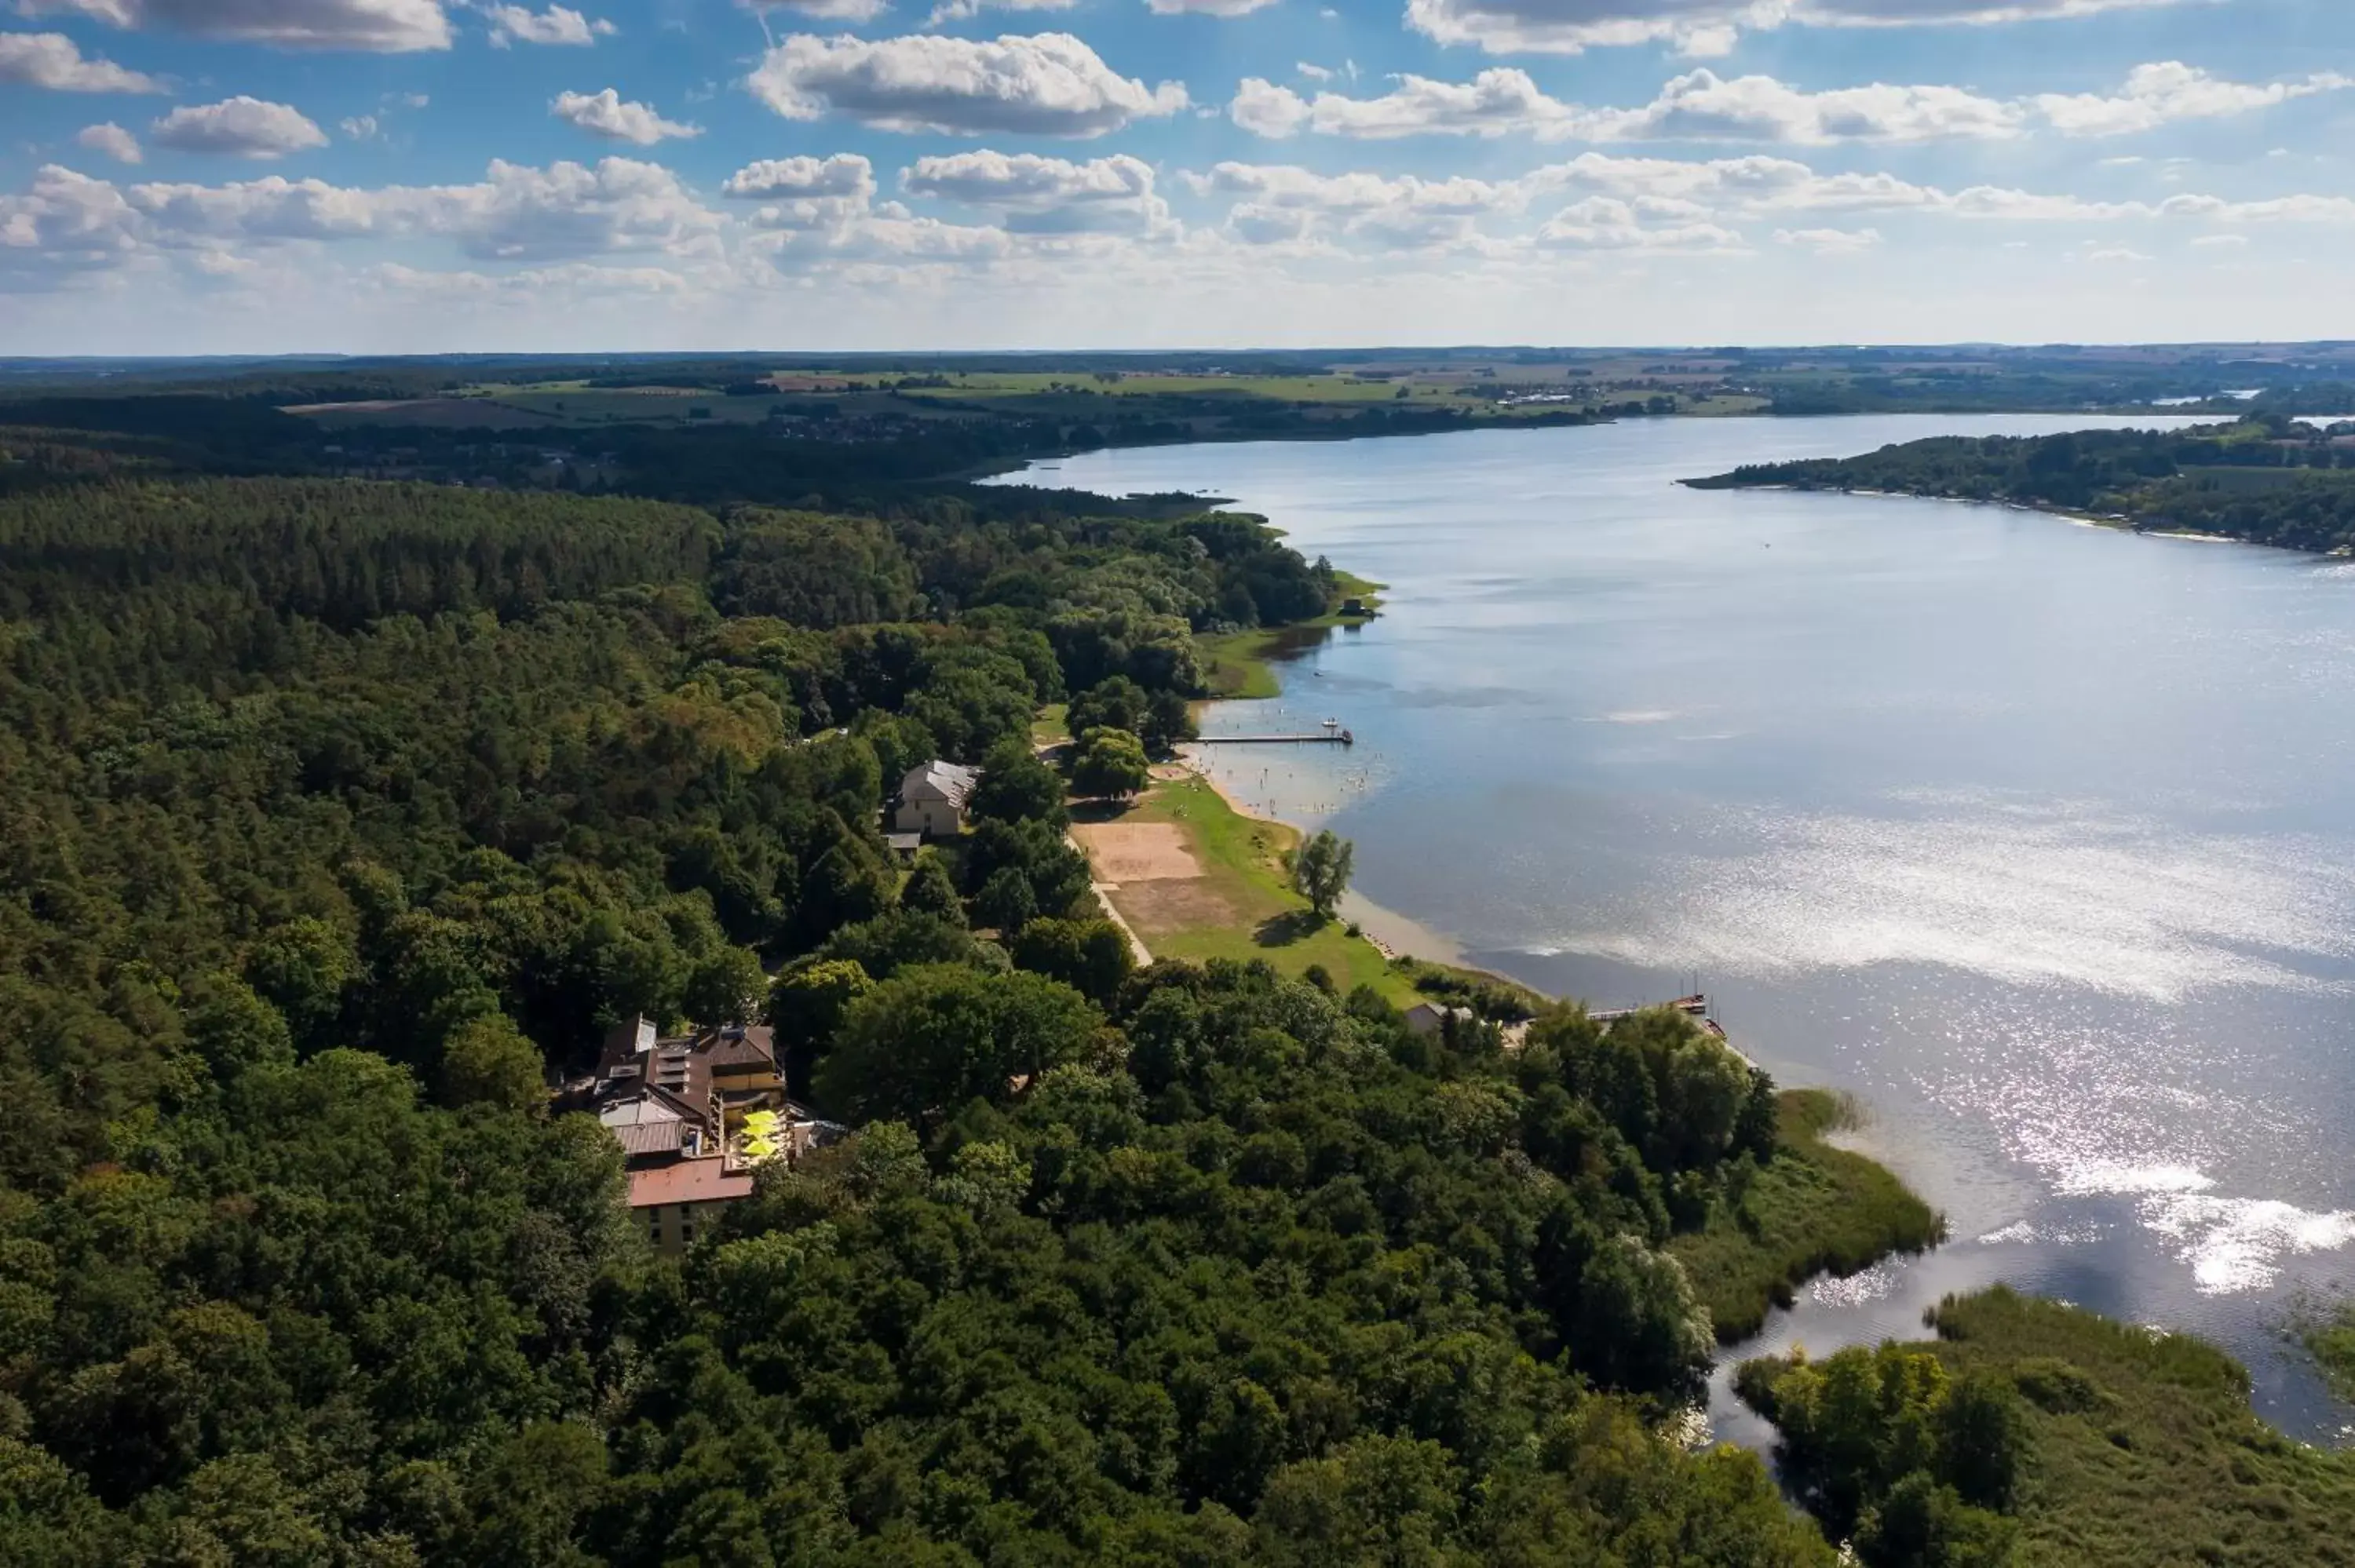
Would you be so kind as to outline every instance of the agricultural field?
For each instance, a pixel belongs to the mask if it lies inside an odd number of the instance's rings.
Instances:
[[[479,429],[728,427],[837,440],[875,438],[859,421],[883,421],[906,429],[938,421],[1016,420],[1044,450],[1150,441],[1330,437],[1644,414],[1710,417],[1881,411],[2127,410],[2192,400],[2244,412],[2252,387],[2328,410],[2355,396],[2339,381],[2344,358],[2324,344],[2285,360],[2247,360],[2216,349],[2186,348],[2155,358],[2067,349],[1521,350],[1340,351],[1323,354],[816,356],[727,355],[700,360],[503,361],[435,381],[424,367],[292,373],[282,380],[321,389],[279,405],[330,428],[388,427]],[[411,387],[415,397],[391,397],[378,389]]]
[[[687,387],[591,387],[575,382],[523,386],[482,386],[446,397],[288,405],[284,410],[336,428],[368,425],[502,429],[532,428],[581,429],[624,425],[682,426],[703,423],[760,425],[773,419],[888,417],[903,419],[954,418],[955,412],[859,384],[857,389],[837,392],[810,386],[771,395],[730,395],[717,388]]]
[[[1717,378],[1710,374],[1643,375],[1634,364],[1612,366],[1629,374],[1601,379],[1561,365],[1409,365],[1340,368],[1318,375],[1143,370],[978,370],[881,371],[828,367],[773,371],[749,366],[727,378],[683,377],[677,385],[598,386],[584,378],[478,382],[432,397],[293,403],[285,409],[336,429],[369,425],[494,429],[621,426],[762,425],[774,418],[922,420],[993,416],[1085,425],[1142,419],[1172,427],[1167,435],[1215,438],[1227,419],[1280,413],[1310,428],[1381,409],[1517,420],[1560,414],[1584,405],[1673,396],[1700,412],[1743,412],[1766,406],[1763,397],[1736,404],[1710,397]],[[1566,394],[1577,401],[1518,402],[1517,397]]]

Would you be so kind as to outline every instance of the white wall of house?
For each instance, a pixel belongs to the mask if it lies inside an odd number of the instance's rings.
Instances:
[[[916,800],[904,802],[896,810],[894,820],[895,832],[920,832],[929,837],[951,837],[962,832],[964,824],[960,810],[944,800]]]

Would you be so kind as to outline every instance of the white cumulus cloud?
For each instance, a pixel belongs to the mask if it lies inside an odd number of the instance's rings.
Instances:
[[[1838,256],[1859,254],[1881,247],[1884,238],[1878,229],[1870,228],[1854,230],[1820,228],[1793,230],[1778,229],[1773,238],[1778,244],[1806,249],[1819,256]]]
[[[316,124],[291,106],[240,95],[209,105],[178,107],[151,124],[149,134],[155,145],[178,151],[270,159],[325,145],[328,139]]]
[[[1626,199],[1593,196],[1563,207],[1545,222],[1537,232],[1537,243],[1550,249],[1664,254],[1729,253],[1742,249],[1742,235],[1710,220],[1706,209],[1692,202],[1653,196]]]
[[[890,0],[739,0],[739,4],[754,12],[784,11],[813,20],[861,24],[874,20],[890,8]]]
[[[1313,118],[1310,103],[1298,93],[1259,78],[1244,78],[1230,105],[1229,115],[1235,124],[1260,136],[1282,140],[1296,133]]]
[[[870,196],[875,187],[871,163],[864,155],[839,153],[823,159],[805,155],[757,161],[735,172],[721,186],[724,196],[746,199]]]
[[[144,160],[141,146],[133,134],[121,126],[109,122],[84,127],[76,136],[77,145],[100,153],[125,164],[138,164]]]
[[[1591,134],[1598,140],[1721,140],[1821,144],[1845,141],[1913,142],[1956,137],[1999,137],[2017,133],[2022,116],[2018,107],[1952,87],[1882,84],[1808,93],[1761,74],[1725,79],[1702,68],[1668,81],[1652,103],[1634,111],[1605,111],[1593,117]]]
[[[747,82],[753,93],[780,115],[805,121],[833,112],[883,130],[972,134],[1017,133],[1087,139],[1118,130],[1138,120],[1174,114],[1188,105],[1184,86],[1169,81],[1150,89],[1140,79],[1121,77],[1077,36],[1051,33],[983,40],[918,35],[879,40],[795,35],[769,51]]]
[[[1073,8],[1079,0],[943,0],[931,14],[926,22],[926,26],[937,26],[947,21],[967,19],[990,9],[1014,11],[1057,11]]]
[[[346,187],[314,179],[292,181],[277,176],[225,185],[150,184],[129,186],[107,210],[129,215],[128,244],[181,247],[421,237],[442,238],[479,260],[527,261],[643,250],[681,256],[716,254],[722,219],[695,200],[672,172],[655,164],[610,156],[591,166],[564,160],[541,168],[494,161],[481,182],[462,185]],[[86,211],[106,206],[94,192],[74,191],[72,199]],[[0,204],[0,226],[8,222],[8,208]]]
[[[164,84],[152,76],[125,69],[101,58],[83,58],[74,41],[58,33],[21,34],[0,34],[0,82],[64,91],[148,93],[165,91]]]
[[[1907,142],[2016,134],[2028,116],[2020,107],[1950,87],[1881,85],[1807,92],[1762,74],[1726,79],[1703,68],[1670,79],[1650,103],[1635,109],[1591,109],[1550,97],[1518,68],[1491,68],[1461,84],[1402,74],[1391,92],[1368,99],[1321,90],[1312,99],[1259,79],[1245,79],[1229,110],[1236,123],[1263,136],[1283,138],[1303,132],[1367,140],[1432,134],[1497,136],[1525,133],[1540,139],[1608,142],[1686,140],[1825,144],[1840,142]]]
[[[2177,61],[2150,63],[2135,68],[2117,94],[2040,94],[2032,101],[2053,128],[2074,136],[2109,136],[2144,132],[2179,121],[2227,117],[2275,106],[2292,100],[2355,87],[2355,79],[2331,71],[2266,84],[2236,83]]]
[[[870,162],[860,154],[838,154],[822,159],[806,155],[756,161],[735,172],[721,186],[722,195],[731,199],[762,202],[751,217],[758,227],[775,229],[838,228],[868,214],[877,186]]]
[[[545,46],[588,47],[600,36],[612,36],[616,30],[613,23],[602,19],[591,20],[581,12],[553,4],[538,14],[518,5],[495,4],[485,6],[484,13],[491,23],[490,43],[504,48],[517,42]]]
[[[442,0],[18,0],[18,8],[27,15],[74,14],[127,30],[171,29],[212,37],[288,48],[398,52],[448,48],[453,31]]]
[[[1008,231],[1024,233],[1153,232],[1167,228],[1170,221],[1167,205],[1156,193],[1154,169],[1136,158],[1124,154],[1080,162],[1026,154],[1012,155],[985,150],[920,159],[902,173],[900,187],[910,195],[946,200],[999,213]]]
[[[1458,176],[1440,181],[1356,172],[1327,176],[1295,165],[1268,165],[1222,162],[1205,174],[1181,175],[1180,183],[1198,195],[1236,197],[1225,225],[1230,235],[1250,245],[1282,245],[1312,240],[1357,240],[1381,249],[1435,249],[1477,241],[1479,219],[1515,211],[1524,199],[1513,185]]]
[[[551,114],[585,132],[605,139],[648,146],[667,139],[693,138],[701,134],[700,127],[665,120],[647,104],[621,100],[616,90],[609,87],[593,95],[567,90],[559,94],[550,104]]]
[[[1444,44],[1471,44],[1491,53],[1534,52],[1573,54],[1593,48],[1667,42],[1695,57],[1722,56],[1732,50],[1740,33],[1792,24],[1856,26],[2009,23],[2094,14],[2103,11],[2184,4],[2190,0],[1407,0],[1407,24]]]
[[[1316,133],[1364,139],[1382,139],[1430,133],[1498,135],[1518,132],[1542,134],[1574,133],[1577,126],[1593,118],[1584,111],[1544,94],[1527,73],[1517,69],[1498,68],[1480,71],[1470,83],[1451,83],[1409,74],[1401,76],[1393,91],[1373,99],[1320,90],[1312,100],[1258,78],[1244,79],[1229,111],[1235,123],[1262,135],[1281,139],[1305,128]]]
[[[1448,134],[1605,142],[1720,141],[1822,145],[1851,142],[1901,143],[2011,137],[2045,124],[2072,136],[2111,136],[2148,130],[2175,122],[2235,115],[2315,95],[2355,88],[2355,78],[2329,71],[2266,84],[2239,83],[2175,61],[2137,67],[2116,94],[2043,94],[2001,101],[1955,86],[1883,83],[1810,91],[1758,73],[1728,79],[1701,68],[1669,79],[1649,103],[1632,108],[1592,108],[1550,97],[1518,68],[1491,68],[1461,83],[1401,74],[1389,92],[1363,98],[1324,90],[1310,97],[1260,78],[1245,78],[1229,107],[1230,117],[1241,127],[1273,140],[1306,132],[1360,139]]]

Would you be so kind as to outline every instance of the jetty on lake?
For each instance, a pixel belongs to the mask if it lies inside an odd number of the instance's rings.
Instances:
[[[1283,734],[1208,735],[1198,737],[1198,744],[1337,744],[1346,747],[1354,746],[1354,736],[1336,719],[1329,718],[1323,721],[1322,732]]]
[[[1654,1006],[1664,1006],[1683,1012],[1706,1023],[1713,1022],[1710,1016],[1710,1006],[1706,994],[1695,993],[1661,1003],[1603,1010],[1589,1010],[1587,1015],[1591,1021],[1600,1023],[1615,1022]]]

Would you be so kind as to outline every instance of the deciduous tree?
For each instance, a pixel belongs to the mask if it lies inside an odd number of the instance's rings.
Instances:
[[[1306,838],[1294,852],[1292,868],[1294,887],[1309,902],[1314,912],[1322,918],[1330,918],[1349,881],[1353,871],[1354,845],[1327,830],[1321,830]]]
[[[1102,1017],[1078,991],[1043,976],[1019,971],[996,976],[961,965],[922,965],[887,981],[852,1005],[816,1076],[816,1089],[826,1105],[854,1119],[908,1118],[958,1107],[970,1099],[1004,1099],[1018,1077],[1028,1079],[1084,1054]]]
[[[1150,779],[1149,763],[1140,740],[1125,729],[1097,727],[1084,733],[1072,765],[1073,787],[1079,794],[1097,797],[1124,799],[1144,790]]]

